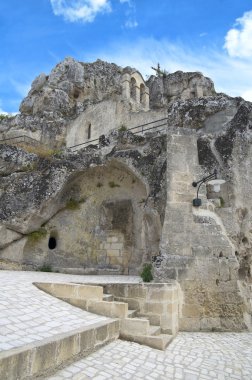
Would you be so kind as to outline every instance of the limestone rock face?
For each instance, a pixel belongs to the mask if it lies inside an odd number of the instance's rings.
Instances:
[[[71,58],[67,58],[57,65],[48,76],[42,73],[33,81],[29,94],[22,102],[20,106],[20,113],[27,115],[44,115],[56,118],[62,116],[66,118],[77,116],[83,109],[85,101],[96,102],[103,99],[106,96],[117,90],[120,91],[120,87],[118,78],[121,70],[118,66],[100,61],[90,64],[86,64],[76,61]]]
[[[151,110],[131,107],[135,96],[140,103],[147,94],[145,84],[132,77],[134,70],[99,61],[88,65],[68,58],[53,69],[50,75],[41,74],[34,81],[28,95],[21,104],[21,114],[0,123],[0,132],[3,137],[25,133],[40,140],[46,148],[66,142],[67,130],[72,129],[74,145],[86,136],[90,144],[74,153],[65,148],[43,155],[35,148],[31,154],[27,146],[0,145],[0,233],[1,237],[0,266],[6,268],[8,260],[18,266],[34,269],[47,263],[57,270],[79,269],[84,273],[105,273],[138,274],[142,264],[152,261],[155,267],[155,281],[178,280],[184,299],[180,321],[180,330],[218,330],[252,329],[252,294],[251,290],[252,254],[252,103],[215,92],[212,81],[199,73],[176,73],[149,78]],[[224,181],[217,193],[211,183],[203,183],[199,191],[202,207],[192,207],[192,201],[197,195],[192,183],[212,173],[215,168]],[[157,129],[148,129],[153,120],[164,123]],[[126,81],[128,98],[123,98],[122,77]],[[100,133],[96,142],[91,139],[94,127]],[[135,133],[126,130],[138,122]],[[116,127],[108,133],[105,127],[110,124]],[[142,133],[142,123],[148,126],[146,133]],[[81,133],[74,134],[78,128],[82,128]],[[117,125],[119,121],[129,125]],[[56,245],[50,245],[51,238]]]
[[[214,85],[211,79],[204,77],[201,73],[197,72],[190,72],[186,73],[181,71],[176,72],[171,74],[166,74],[158,76],[151,76],[147,83],[150,90],[150,103],[151,107],[158,108],[169,105],[169,103],[179,99],[192,99],[200,97],[215,95]]]

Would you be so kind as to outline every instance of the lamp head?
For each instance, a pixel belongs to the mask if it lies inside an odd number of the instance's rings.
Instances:
[[[220,191],[220,186],[226,182],[225,180],[219,179],[216,179],[208,181],[208,185],[209,184],[213,186],[213,191],[217,193],[218,192]]]

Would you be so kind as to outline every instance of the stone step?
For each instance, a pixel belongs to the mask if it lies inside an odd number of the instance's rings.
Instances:
[[[103,301],[113,301],[114,299],[113,295],[111,294],[104,294],[103,297]]]
[[[121,318],[123,319],[127,317],[128,313],[128,305],[127,303],[111,301],[89,301],[87,305],[87,311],[101,315],[102,315],[113,318]]]
[[[157,314],[143,313],[141,313],[137,312],[137,317],[140,318],[148,319],[149,320],[151,325],[160,325],[161,323],[161,316]]]
[[[150,326],[148,335],[152,336],[156,336],[161,334],[161,327],[159,326]]]
[[[174,336],[166,334],[152,335],[138,335],[124,334],[120,333],[120,338],[124,340],[135,342],[144,345],[146,345],[152,348],[161,350],[165,350],[169,343],[172,341],[173,337]]]
[[[39,289],[44,291],[58,298],[62,298],[69,299],[71,298],[76,299],[83,299],[102,300],[103,296],[103,286],[77,284],[71,283],[72,284],[66,283],[39,283],[37,282],[33,284],[39,288]]]
[[[140,300],[132,298],[120,297],[115,296],[114,299],[115,301],[122,302],[126,302],[128,305],[129,309],[133,309],[138,311],[140,307]]]
[[[120,334],[125,335],[148,335],[150,327],[150,325],[149,320],[140,319],[136,318],[126,318],[122,320],[121,319]]]
[[[0,352],[0,380],[18,380],[32,379],[52,373],[60,367],[79,358],[97,350],[104,345],[118,338],[119,334],[119,320],[112,320],[101,322],[81,328],[75,329],[66,333],[58,334],[46,339],[25,345],[23,347],[17,348],[7,351]]]
[[[128,310],[127,318],[133,318],[137,316],[137,311],[135,310],[130,310],[132,309]]]

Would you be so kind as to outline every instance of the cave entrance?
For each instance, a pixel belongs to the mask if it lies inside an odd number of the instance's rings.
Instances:
[[[120,269],[123,274],[128,274],[130,260],[131,260],[133,248],[133,211],[132,202],[129,200],[117,200],[115,201],[110,201],[104,202],[102,206],[101,225],[102,229],[104,230],[106,235],[105,240],[102,246],[102,250],[103,264],[108,268],[115,268]]]
[[[51,250],[55,249],[57,245],[57,242],[55,237],[50,237],[48,241],[48,248]]]

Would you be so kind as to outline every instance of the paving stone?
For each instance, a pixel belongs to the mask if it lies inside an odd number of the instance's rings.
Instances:
[[[111,380],[123,379],[142,380],[142,379],[151,380],[227,380],[231,379],[236,380],[240,379],[248,380],[252,379],[252,333],[179,333],[170,345],[165,351],[160,351],[139,345],[135,343],[118,340],[109,344],[93,354],[73,364],[78,369],[80,374],[86,375],[95,374],[90,371],[97,371],[96,376],[91,378],[94,379],[107,374]],[[68,367],[58,372],[55,376],[63,376]],[[86,366],[80,369],[80,363]],[[125,357],[130,360],[125,361]],[[53,377],[48,379],[53,380]]]
[[[98,276],[83,276],[59,274],[54,273],[11,271],[0,271],[0,352],[23,346],[26,344],[39,341],[53,336],[60,333],[64,333],[82,327],[86,327],[99,322],[109,320],[109,318],[90,313],[70,305],[38,289],[32,282],[56,282],[97,283]],[[99,283],[108,283],[112,281],[112,276],[99,276]],[[137,276],[127,276],[128,282],[139,282],[140,278]],[[125,276],[115,276],[114,280],[117,282],[125,282]]]

